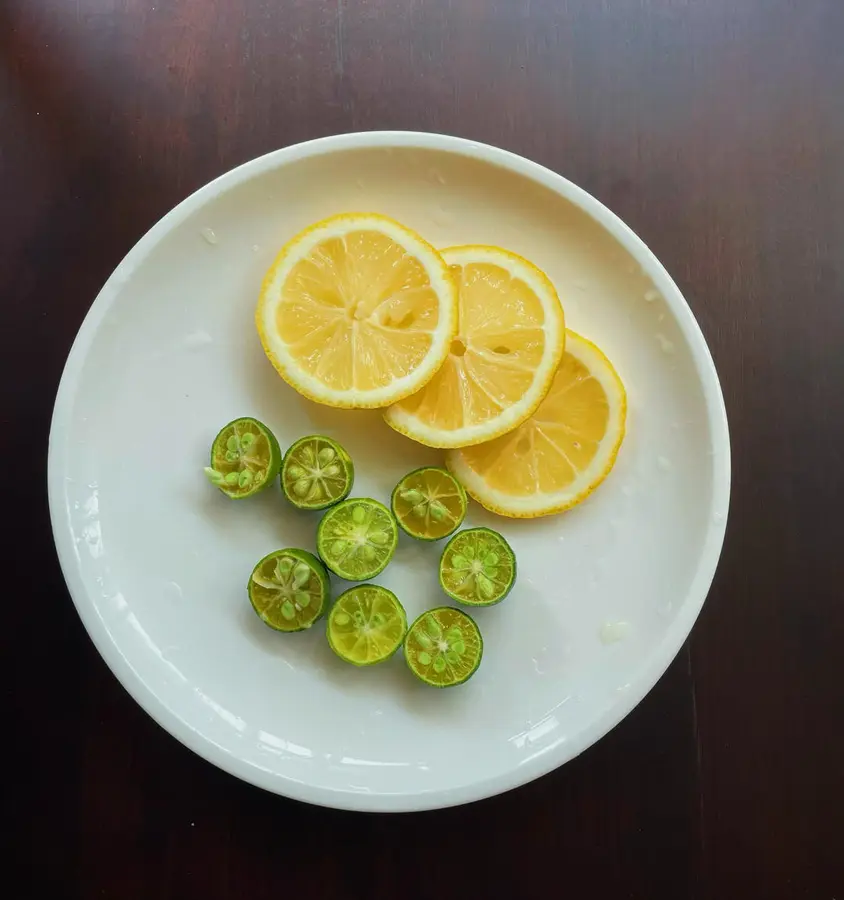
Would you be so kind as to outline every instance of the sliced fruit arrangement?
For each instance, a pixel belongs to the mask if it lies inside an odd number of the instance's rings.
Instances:
[[[340,658],[357,666],[373,665],[389,659],[401,645],[407,630],[406,612],[394,593],[379,585],[367,584],[353,587],[339,596],[328,617],[327,634],[329,645]]]
[[[301,631],[310,627],[325,614],[330,594],[329,576],[323,564],[309,551],[291,548],[271,552],[257,563],[248,581],[248,596],[256,613],[267,625],[276,630],[286,632]]]
[[[439,560],[439,585],[451,601],[476,608],[499,604],[512,591],[518,571],[514,551],[502,534],[481,526],[458,531],[467,514],[467,493],[489,510],[510,517],[536,517],[567,510],[588,496],[611,471],[625,433],[627,404],[624,387],[611,363],[594,344],[565,328],[563,309],[550,279],[530,261],[495,246],[468,245],[437,251],[407,227],[381,215],[353,213],[325,219],[295,236],[282,249],[263,281],[255,319],[265,353],[283,378],[306,398],[337,407],[386,407],[383,416],[393,429],[425,445],[446,449],[446,468],[430,464],[407,473],[392,490],[390,509],[370,497],[350,497],[356,472],[348,452],[334,438],[314,433],[296,440],[284,455],[270,429],[249,416],[229,422],[214,439],[207,476],[216,487],[236,500],[265,489],[278,474],[282,493],[296,509],[324,511],[315,532],[318,556],[296,547],[275,551],[256,563],[247,587],[253,609],[269,627],[284,632],[303,631],[328,612],[325,636],[333,652],[359,668],[385,662],[402,646],[409,670],[424,683],[439,688],[463,684],[478,670],[483,654],[482,634],[471,616],[453,607],[430,608],[408,627],[406,613],[397,596],[381,584],[358,584],[340,594],[330,611],[331,573],[348,581],[367,582],[381,574],[396,553],[399,528],[423,543],[448,538]]]
[[[240,499],[252,496],[268,486],[277,475],[282,461],[282,453],[274,434],[262,423],[252,417],[237,418],[223,427],[214,439],[211,450],[210,465],[203,470],[209,481],[232,499]]]
[[[354,468],[351,458],[342,446],[331,438],[320,435],[309,435],[296,441],[285,453],[281,470],[281,486],[286,497],[296,507],[307,510],[317,510],[326,508],[344,499],[351,491],[354,480]]]
[[[412,537],[422,540],[431,541],[442,539],[455,531],[463,523],[467,508],[466,491],[451,473],[441,467],[422,467],[403,477],[393,491],[391,499],[392,510],[401,528]]]
[[[536,517],[564,511],[585,499],[608,475],[614,464],[625,433],[627,404],[625,389],[610,361],[593,343],[569,330],[564,355],[547,396],[533,415],[515,430],[486,444],[449,452],[446,457],[447,466],[474,499],[493,512],[509,517]]]
[[[480,631],[472,618],[459,610],[448,607],[440,607],[424,613],[411,625],[404,642],[405,659],[412,673],[426,684],[440,688],[454,686],[464,683],[478,670],[483,653],[483,641]]]
[[[422,238],[406,227],[382,215],[357,213],[334,216],[303,230],[283,247],[264,279],[256,312],[257,329],[266,354],[281,376],[306,397],[329,406],[350,407],[384,407],[417,391],[435,375],[445,359],[457,330],[457,304],[455,284],[442,257]]]
[[[527,260],[500,248],[478,245],[451,248],[441,251],[459,288],[459,328],[443,366],[422,389],[391,406],[385,413],[386,422],[398,431],[419,442],[434,447],[451,448],[468,446],[488,441],[514,429],[534,412],[547,392],[564,350],[565,330],[563,309],[553,285],[543,272]]]
[[[440,584],[447,595],[458,602],[472,606],[490,606],[501,602],[513,587],[516,577],[516,559],[511,547],[499,533],[487,528],[479,527],[464,530],[453,536],[444,549],[439,566]]]
[[[328,568],[338,576],[350,581],[367,581],[379,574],[387,565],[395,552],[398,536],[397,524],[391,512],[381,503],[371,498],[353,498],[345,500],[327,511],[320,522],[317,531],[317,550]]]

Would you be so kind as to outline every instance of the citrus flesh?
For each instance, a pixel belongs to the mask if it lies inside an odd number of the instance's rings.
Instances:
[[[257,615],[270,627],[278,631],[289,632],[301,631],[310,627],[324,614],[330,595],[329,577],[323,564],[310,552],[294,548],[288,548],[270,553],[256,564],[248,582],[248,596]]]
[[[447,467],[461,482],[471,496],[489,510],[510,517],[536,517],[564,511],[584,500],[607,476],[612,469],[625,434],[627,406],[625,389],[609,359],[590,341],[569,330],[564,355],[547,396],[534,414],[515,430],[486,444],[450,452],[446,456]]]
[[[462,611],[449,607],[441,607],[424,612],[409,628],[404,643],[405,659],[412,673],[423,682],[431,686],[441,688],[455,686],[465,682],[478,670],[483,652],[483,641],[480,631],[473,619]]]
[[[283,492],[289,501],[299,509],[316,510],[326,508],[344,499],[351,491],[354,479],[354,468],[350,456],[338,442],[322,435],[310,435],[297,440],[286,452],[283,460],[280,479]]]
[[[376,214],[358,213],[335,216],[305,229],[283,247],[264,279],[256,312],[256,325],[266,354],[282,377],[302,394],[319,403],[348,408],[386,406],[418,390],[437,372],[447,355],[457,327],[456,287],[440,254],[417,234],[392,219]]]
[[[350,498],[329,509],[324,515],[317,529],[317,549],[326,566],[338,576],[350,581],[365,581],[373,578],[385,568],[394,554],[398,538],[398,528],[392,513],[381,503],[370,498]]]
[[[405,611],[395,594],[380,585],[367,584],[356,586],[340,595],[332,608],[327,621],[327,635],[330,646],[340,658],[357,666],[372,665],[389,659],[401,644],[407,629],[407,623]]]
[[[479,245],[449,248],[441,252],[458,286],[459,329],[441,368],[421,390],[385,410],[385,420],[396,430],[417,441],[433,447],[450,448],[468,446],[488,441],[517,427],[538,407],[549,387],[564,349],[565,329],[563,309],[553,285],[541,270],[521,257],[500,248]]]
[[[229,423],[218,433],[213,442],[210,457],[210,465],[203,470],[209,481],[232,499],[241,499],[254,495],[268,486],[278,473],[282,459],[282,453],[276,438],[267,426],[253,417],[242,417]]]
[[[489,606],[501,602],[513,587],[516,577],[516,560],[513,551],[502,535],[491,529],[480,527],[463,530],[453,536],[444,549],[440,560],[439,573],[441,587],[453,599],[469,606]]]
[[[454,532],[464,520],[467,508],[467,499],[465,490],[449,471],[439,467],[423,467],[408,474],[398,483],[392,494],[391,501],[392,510],[401,528],[412,537],[427,541],[439,540]]]

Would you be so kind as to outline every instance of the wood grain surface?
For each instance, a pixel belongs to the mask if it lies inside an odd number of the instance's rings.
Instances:
[[[844,899],[844,105],[844,4],[839,0],[127,0],[1,0],[0,5],[0,351],[6,536],[3,643],[6,757],[5,845],[23,879],[9,897],[102,898],[432,898]],[[252,789],[200,760],[158,728],[122,690],[90,644],[66,592],[52,546],[44,488],[47,433],[55,389],[72,339],[99,287],[141,234],[188,193],[233,166],[282,145],[336,132],[384,128],[444,131],[506,147],[559,171],[604,201],[645,239],[684,290],[712,348],[725,391],[733,441],[734,487],[727,541],[715,584],[691,639],[649,697],[605,739],[562,769],[509,795],[454,810],[398,817],[352,815],[307,807]]]

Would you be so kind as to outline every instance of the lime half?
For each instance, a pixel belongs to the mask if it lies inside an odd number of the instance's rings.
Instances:
[[[404,642],[405,658],[410,669],[420,680],[434,687],[449,687],[464,683],[474,674],[480,664],[483,652],[483,640],[478,626],[465,612],[449,607],[442,607],[425,612],[411,625]]]
[[[405,475],[393,491],[391,502],[393,512],[401,528],[413,538],[432,541],[443,538],[454,532],[462,523],[466,515],[467,497],[465,490],[450,472],[440,467],[424,467]]]
[[[281,486],[284,494],[293,505],[301,509],[312,510],[324,509],[344,499],[351,491],[354,478],[354,469],[351,458],[342,446],[330,438],[319,435],[311,435],[297,440],[285,453],[281,471]]]
[[[258,562],[253,571],[248,584],[249,599],[258,616],[271,628],[285,632],[301,631],[310,627],[324,614],[330,596],[330,580],[324,566],[314,555],[304,550],[288,548],[270,553]]]
[[[487,528],[478,527],[458,532],[445,546],[439,566],[440,583],[445,593],[458,602],[473,606],[488,606],[498,603],[506,597],[515,583],[516,573],[516,559],[511,547],[499,533]]]
[[[210,465],[203,470],[210,482],[232,499],[241,499],[253,495],[268,486],[278,474],[282,461],[282,454],[276,438],[264,424],[254,418],[244,417],[230,422],[217,435],[212,445]]]
[[[368,498],[355,498],[345,500],[330,509],[324,515],[317,529],[317,550],[330,570],[342,578],[352,581],[364,581],[373,578],[385,568],[395,552],[398,531],[395,519],[387,508],[378,501]]]
[[[384,661],[391,657],[401,644],[407,630],[407,622],[405,610],[392,591],[377,585],[367,584],[353,587],[340,595],[329,613],[327,624],[327,637],[332,650],[342,659],[357,666],[368,666]]]

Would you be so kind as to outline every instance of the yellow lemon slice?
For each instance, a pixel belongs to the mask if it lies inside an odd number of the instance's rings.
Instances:
[[[606,477],[612,469],[625,433],[627,404],[625,389],[610,361],[593,343],[568,330],[565,353],[547,395],[534,414],[515,430],[493,441],[447,454],[447,465],[473,498],[489,510],[508,517],[531,518],[564,511],[585,499]]]
[[[382,407],[418,391],[437,372],[448,354],[457,326],[456,287],[439,253],[409,228],[378,214],[343,214],[321,221],[295,236],[282,249],[264,279],[256,312],[256,324],[265,352],[281,376],[299,392],[316,402],[339,407]]]
[[[487,441],[512,430],[532,414],[546,394],[564,350],[565,330],[563,310],[552,283],[540,269],[521,257],[500,248],[488,246],[461,246],[440,251],[457,283],[459,295],[459,330],[444,365],[422,390],[385,410],[386,421],[396,430],[427,446],[448,448],[463,447]]]

